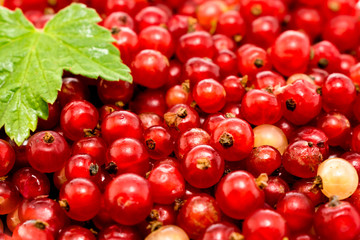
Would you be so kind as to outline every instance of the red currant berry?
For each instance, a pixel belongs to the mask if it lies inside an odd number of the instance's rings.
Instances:
[[[217,151],[211,147],[207,145],[198,145],[188,151],[184,158],[181,162],[181,169],[184,177],[187,182],[191,185],[197,188],[208,188],[214,185],[219,181],[223,174],[224,170],[224,161]]]
[[[183,229],[192,239],[198,239],[205,231],[209,226],[215,223],[220,222],[221,218],[221,212],[217,204],[216,200],[209,195],[204,193],[200,194],[197,194],[187,198],[185,204],[181,208],[178,215],[177,220],[177,225]]]
[[[101,194],[97,186],[91,181],[87,179],[83,178],[76,178],[63,184],[60,190],[59,197],[59,203],[61,207],[65,210],[67,215],[72,219],[78,221],[86,221],[91,219],[96,216],[100,209]]]
[[[282,159],[281,156],[280,152],[278,150],[271,146],[266,145],[262,145],[253,149],[250,154],[246,159],[246,170],[248,171],[255,176],[257,176],[263,173],[270,175],[278,168],[280,167]]]
[[[313,217],[315,212],[315,209],[312,201],[304,194],[296,192],[289,192],[276,204],[276,211],[282,215],[286,221],[289,228],[292,232],[306,231],[310,229],[312,225],[313,221]]]
[[[107,151],[106,160],[106,170],[112,174],[135,173],[142,176],[145,176],[145,174],[148,170],[149,164],[149,156],[144,145],[140,141],[136,139],[130,138],[120,138],[112,143],[109,147]]]
[[[106,104],[110,104],[123,105],[129,102],[133,94],[134,88],[134,84],[124,81],[108,81],[101,79],[102,80],[98,81],[97,90],[99,96],[102,102]]]
[[[139,223],[144,220],[149,214],[152,208],[153,203],[151,191],[149,182],[145,179],[137,175],[133,174],[122,174],[111,181],[108,185],[104,194],[105,204],[107,207],[108,211],[112,213],[111,217],[119,224],[128,225],[133,225]]]
[[[35,169],[28,167],[17,170],[14,174],[13,173],[12,180],[13,184],[16,186],[22,196],[27,199],[32,199],[42,195],[48,195],[50,191],[50,184],[49,180],[45,174],[35,170]]]
[[[157,50],[158,51],[168,58],[172,57],[172,56],[174,52],[174,43],[171,35],[167,29],[163,27],[159,26],[149,26],[141,31],[139,34],[139,39],[140,47],[139,45],[140,50],[149,49]]]
[[[172,164],[164,161],[159,163],[150,173],[147,179],[148,179],[152,189],[152,195],[154,202],[161,204],[169,204],[174,203],[177,198],[181,198],[185,193],[185,182],[183,177],[178,168]]]
[[[73,101],[69,103],[62,109],[61,113],[60,122],[61,128],[65,135],[65,137],[73,141],[77,141],[83,137],[89,132],[93,131],[98,123],[99,115],[97,109],[89,102],[81,100]]]
[[[244,171],[240,171],[235,171],[228,174],[223,178],[217,186],[215,195],[217,202],[224,213],[228,216],[235,219],[245,219],[250,213],[264,205],[264,192],[258,186],[264,184],[260,179],[260,178],[256,181],[253,176],[249,173]]]
[[[173,139],[169,131],[165,128],[161,126],[155,126],[148,128],[144,133],[144,145],[149,154],[152,159],[159,159],[164,158],[171,154],[173,151],[175,146],[173,145],[175,144]]]
[[[139,117],[135,114],[131,112],[127,111],[115,111],[107,116],[103,121],[101,125],[101,130],[102,136],[107,143],[110,144],[119,138],[128,137],[138,139],[142,139],[143,131]]]
[[[5,176],[13,167],[15,163],[15,157],[16,157],[14,149],[13,149],[9,143],[4,140],[0,139],[0,176]]]
[[[131,65],[132,73],[134,82],[143,86],[154,89],[161,87],[165,85],[168,79],[169,71],[169,62],[167,58],[158,51],[154,50],[143,50],[137,54],[134,60]]]
[[[42,131],[44,132],[39,132],[30,137],[26,150],[27,154],[27,158],[30,165],[36,170],[47,173],[54,172],[61,169],[70,154],[70,150],[68,145],[64,137],[57,133],[52,131]]]
[[[346,240],[350,240],[355,238],[359,234],[360,230],[360,216],[359,214],[352,204],[344,201],[340,201],[335,197],[330,199],[330,202],[320,206],[316,212],[314,218],[314,227],[317,234],[322,238],[330,240],[341,239]]]
[[[192,95],[196,103],[200,108],[202,110],[207,113],[213,113],[217,112],[222,109],[226,102],[226,92],[223,86],[218,82],[213,79],[205,79],[200,81],[194,86],[194,87],[192,91]]]
[[[62,230],[58,238],[58,240],[70,240],[74,239],[91,240],[96,240],[96,238],[92,232],[90,230],[80,226],[72,225]]]
[[[29,220],[27,221],[22,223],[17,226],[14,231],[12,237],[13,240],[31,240],[35,239],[40,240],[54,240],[53,234],[49,231],[48,226],[49,225],[45,222],[40,221],[36,220]]]
[[[278,213],[272,210],[266,209],[259,209],[254,212],[246,218],[243,224],[243,231],[244,237],[248,240],[266,239],[270,240],[283,239],[288,236],[288,230],[286,220]]]
[[[237,161],[241,160],[245,158],[249,155],[251,151],[254,146],[254,134],[252,129],[250,125],[245,121],[240,119],[234,118],[229,118],[220,122],[218,126],[214,130],[211,134],[211,143],[224,159],[230,161]]]
[[[310,42],[308,37],[303,33],[296,31],[288,30],[279,35],[271,49],[271,60],[274,67],[282,74],[286,76],[289,76],[295,73],[302,73],[306,71],[308,63],[310,59]]]

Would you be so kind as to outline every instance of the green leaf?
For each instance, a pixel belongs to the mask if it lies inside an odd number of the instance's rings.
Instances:
[[[53,103],[56,99],[58,92],[61,88],[63,70],[65,70],[91,78],[101,77],[107,80],[115,81],[120,80],[132,82],[129,67],[121,63],[120,56],[117,48],[112,45],[113,39],[110,32],[96,24],[101,20],[97,13],[81,4],[74,4],[60,12],[51,20],[47,24],[43,30],[36,29],[24,16],[20,10],[12,11],[0,6],[0,128],[5,125],[5,132],[19,145],[36,129],[38,117],[46,119],[48,115],[48,103]]]

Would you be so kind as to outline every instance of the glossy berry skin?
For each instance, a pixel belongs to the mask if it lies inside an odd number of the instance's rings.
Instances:
[[[20,221],[23,222],[30,220],[35,219],[46,222],[48,224],[47,229],[55,235],[57,235],[59,231],[63,228],[68,224],[69,224],[69,220],[64,211],[57,202],[53,200],[46,197],[39,197],[32,200],[24,201],[19,205],[18,210],[18,216]]]
[[[323,107],[326,112],[333,111],[337,111],[346,115],[350,109],[351,111],[351,104],[355,101],[356,95],[356,91],[355,86],[351,79],[344,75],[339,73],[329,74],[322,87],[322,91]],[[337,97],[341,95],[341,98]]]
[[[177,104],[191,104],[192,100],[192,98],[189,87],[187,83],[184,83],[180,85],[175,85],[169,88],[166,92],[165,100],[166,102],[167,107],[171,108],[172,107]]]
[[[17,226],[14,231],[12,237],[13,240],[30,240],[34,239],[43,240],[54,240],[54,238],[52,234],[48,229],[46,225],[46,223],[36,220],[29,220],[27,221],[22,223]]]
[[[60,116],[60,106],[59,101],[56,101],[52,104],[48,104],[49,113],[47,118],[46,120],[44,119],[39,118],[38,120],[38,124],[37,128],[41,130],[51,129],[57,126],[59,122]]]
[[[111,181],[108,185],[104,194],[105,206],[107,206],[108,211],[112,213],[112,217],[117,223],[125,225],[133,225],[139,223],[144,220],[150,212],[152,208],[153,202],[151,194],[151,188],[149,182],[145,179],[137,175],[133,174],[122,174]]]
[[[163,123],[163,119],[157,114],[153,113],[142,113],[137,116],[140,118],[142,125],[143,130],[145,130],[153,126],[160,125],[164,124]]]
[[[280,27],[279,21],[276,17],[270,16],[264,16],[256,19],[251,23],[251,27],[249,33],[249,37],[252,41],[255,44],[265,49],[272,46],[275,40],[280,33],[281,28]]]
[[[230,50],[225,49],[223,50],[218,51],[214,58],[214,62],[220,67],[220,74],[223,78],[224,77],[231,75],[236,75],[237,71],[237,58],[235,53],[234,53]]]
[[[192,87],[198,83],[200,81],[204,79],[211,79],[218,80],[220,76],[220,70],[219,66],[214,63],[210,60],[206,58],[195,57],[191,57],[193,58],[188,59],[185,64],[184,71],[185,76],[190,82],[190,86]]]
[[[60,121],[60,126],[64,133],[65,137],[73,141],[78,140],[85,136],[86,136],[86,132],[91,131],[95,128],[97,124],[99,119],[99,115],[97,110],[91,103],[84,100],[79,100],[77,101],[73,101],[64,106],[61,112]]]
[[[314,213],[315,213],[315,209],[312,201],[305,195],[301,193],[295,192],[289,192],[276,204],[276,211],[282,215],[286,221],[288,226],[291,231],[295,232],[304,231],[304,232],[310,229],[312,225]]]
[[[210,136],[207,132],[200,128],[192,128],[180,135],[175,145],[175,153],[177,157],[177,159],[182,160],[187,152],[189,151],[196,146],[205,144],[206,145],[210,143]]]
[[[131,29],[127,27],[122,27],[117,29],[115,33],[111,36],[116,40],[113,44],[118,48],[121,53],[121,58],[125,64],[129,65],[130,66],[132,61],[137,53],[139,48],[139,42],[138,35]]]
[[[245,35],[246,31],[246,27],[244,19],[243,19],[238,11],[233,10],[229,10],[221,14],[218,20],[216,28],[216,33],[221,34],[223,34],[236,40],[240,38],[241,40]]]
[[[177,104],[168,110],[168,112],[164,114],[164,120],[168,127],[172,130],[172,134],[173,136],[183,132],[191,128],[195,128],[200,126],[200,119],[198,114],[194,109],[187,105],[183,104]]]
[[[283,116],[292,123],[296,125],[303,125],[307,123],[319,114],[321,110],[322,103],[321,96],[317,92],[316,86],[304,80],[300,79],[291,84],[286,86],[279,90],[277,96],[281,103],[283,112]]]
[[[3,181],[0,181],[0,197],[2,200],[0,204],[0,213],[1,215],[8,214],[15,210],[16,209],[19,202],[20,202],[21,198],[17,189],[15,185],[9,181],[5,180],[1,180]]]
[[[295,73],[301,73],[305,72],[310,58],[310,42],[308,37],[303,33],[295,31],[289,30],[279,35],[271,49],[271,60],[274,67],[282,74],[286,76],[289,76]]]
[[[133,94],[134,90],[134,84],[128,83],[130,82],[122,81],[122,80],[114,82],[115,81],[107,81],[103,79],[101,79],[97,84],[97,91],[99,96],[101,100],[104,104],[115,104],[119,103],[122,104],[126,104],[131,98]]]
[[[208,227],[204,233],[200,240],[214,240],[233,239],[241,239],[240,229],[234,225],[230,223],[226,222],[222,222],[214,224],[213,224]]]
[[[283,239],[288,236],[288,230],[287,226],[286,221],[280,214],[272,210],[266,209],[259,209],[254,212],[246,218],[243,224],[243,233],[244,237],[248,240],[258,240],[262,239],[271,240]]]
[[[236,118],[229,118],[220,122],[216,128],[211,135],[211,144],[220,154],[225,160],[232,161],[238,161],[243,159],[249,155],[254,145],[254,134],[252,129],[248,123],[243,120]]]
[[[315,179],[311,178],[309,179],[301,179],[297,181],[293,184],[292,189],[293,191],[302,193],[306,195],[312,202],[315,207],[321,203],[324,203],[327,199],[320,189],[315,183]]]
[[[73,225],[71,226],[70,226],[61,231],[60,236],[59,234],[58,240],[70,240],[74,239],[91,240],[96,240],[96,238],[92,232],[88,229],[79,226]]]
[[[356,152],[360,152],[360,125],[359,125],[355,127],[352,132],[351,143],[351,150]]]
[[[144,176],[148,169],[149,165],[149,156],[144,145],[140,141],[136,139],[130,138],[120,138],[112,143],[109,147],[107,151],[106,158],[106,170],[112,174],[135,173],[139,175]]]
[[[138,232],[138,230],[132,227],[121,225],[115,224],[117,225],[112,225],[108,227],[101,230],[98,235],[98,239],[101,240],[109,240],[113,239],[124,240],[141,240],[141,238]]]
[[[87,137],[81,139],[76,142],[73,143],[72,148],[72,155],[81,154],[87,154],[91,156],[96,162],[99,166],[103,165],[105,161],[105,157],[106,151],[107,146],[103,138],[97,137]]]
[[[181,162],[181,170],[186,181],[191,185],[197,188],[208,188],[216,184],[220,179],[223,174],[224,170],[224,161],[217,151],[208,145],[198,145],[193,148],[186,154],[184,158]]]
[[[318,147],[320,151],[323,156],[323,159],[327,159],[329,155],[329,149],[328,138],[324,131],[323,131],[319,128],[314,127],[310,126],[305,126],[293,131],[293,132],[291,136],[289,138],[289,142],[291,143],[297,141],[302,140],[313,143],[316,147]]]
[[[263,173],[270,175],[278,168],[280,167],[282,160],[281,154],[278,150],[271,146],[266,145],[262,145],[253,149],[248,157],[245,159],[246,169],[248,171],[255,176],[257,176]]]
[[[353,152],[349,151],[351,152],[347,152],[342,155],[341,154],[341,159],[342,158],[346,160],[352,164],[356,170],[359,176],[360,174],[360,153],[356,152]]]
[[[143,142],[146,149],[152,159],[159,159],[164,158],[171,154],[173,151],[175,146],[174,145],[175,143],[168,129],[165,128],[161,126],[153,126],[144,131],[144,140]]]
[[[300,140],[290,144],[283,154],[283,163],[285,170],[294,175],[299,177],[306,178],[315,177],[317,173],[317,169],[319,164],[323,161],[323,157],[318,147],[311,142]]]
[[[169,63],[167,58],[158,51],[154,50],[143,50],[137,54],[134,60],[131,65],[131,68],[134,81],[136,83],[149,88],[154,89],[161,87],[166,84],[168,76],[169,67]]]
[[[38,197],[36,196],[44,195],[48,195],[50,191],[50,183],[48,178],[45,174],[35,170],[35,169],[27,167],[20,169],[15,172],[12,177],[12,181],[19,191],[22,196],[27,199],[32,199]]]
[[[121,27],[127,27],[131,29],[134,29],[134,21],[132,17],[128,14],[125,12],[118,11],[110,14],[105,18],[102,25],[106,28],[113,31],[116,30]]]
[[[161,116],[165,113],[167,108],[166,106],[165,97],[165,93],[159,89],[146,89],[145,91],[141,92],[139,92],[130,104],[130,109],[136,113],[136,114],[147,113],[151,112],[157,114]]]
[[[11,170],[14,165],[15,161],[15,152],[14,150],[9,143],[4,140],[0,139],[0,176],[4,176]]]
[[[237,52],[238,64],[238,72],[242,74],[243,76],[248,74],[251,78],[261,71],[270,70],[271,68],[271,62],[267,53],[264,49],[261,48],[254,45],[253,45],[251,46],[250,46],[244,50],[244,49],[240,47]]]
[[[286,7],[283,1],[276,0],[271,2],[271,3],[265,0],[249,0],[251,1],[247,1],[241,2],[241,14],[245,19],[246,20],[250,22],[261,16],[273,16],[278,17],[279,21],[283,20],[284,17],[286,13]]]
[[[174,52],[174,43],[171,35],[167,29],[163,27],[159,26],[149,26],[141,31],[139,34],[139,46],[140,50],[149,49],[157,50],[158,51],[168,58],[171,58]]]
[[[54,172],[61,169],[70,154],[70,150],[68,145],[64,137],[57,133],[52,131],[42,131],[44,132],[39,132],[30,137],[26,148],[27,158],[29,163],[34,169],[45,173]]]
[[[115,111],[107,116],[103,121],[101,125],[101,132],[104,139],[109,145],[119,138],[128,137],[138,139],[142,139],[143,131],[139,117],[135,114],[131,112],[127,111]]]
[[[155,204],[146,220],[139,224],[138,227],[142,233],[146,236],[155,230],[162,226],[169,225],[174,225],[176,220],[176,214],[173,206],[171,205],[163,205]]]
[[[177,220],[177,225],[181,228],[188,234],[190,238],[195,239],[199,238],[205,231],[207,227],[213,224],[221,221],[221,212],[214,198],[207,194],[204,193],[200,194],[196,194],[188,198],[185,203],[181,208],[178,215]]]
[[[212,36],[212,37],[214,44],[215,49],[219,52],[223,50],[229,50],[232,52],[233,52],[235,48],[235,44],[234,40],[233,40],[225,35],[221,34],[216,34]]]
[[[286,83],[283,77],[279,74],[275,72],[271,71],[262,71],[258,73],[257,73],[253,82],[255,88],[258,89],[269,89],[273,90],[276,86],[281,86],[279,87],[285,86]]]
[[[199,81],[194,87],[192,93],[193,98],[196,103],[200,108],[202,110],[207,113],[213,113],[217,112],[222,109],[226,102],[226,92],[223,86],[218,82],[213,79],[206,79]]]
[[[115,111],[116,111],[122,110],[122,107],[112,104],[106,104],[102,106],[98,109],[99,113],[99,123],[101,124],[103,120],[104,120],[106,116]]]
[[[340,67],[340,53],[336,46],[332,43],[328,41],[324,40],[313,45],[312,48],[314,53],[314,57],[311,59],[310,64],[311,67],[323,69],[327,71],[328,73],[337,72]]]
[[[185,193],[185,181],[179,169],[179,168],[168,162],[161,162],[153,168],[147,178],[151,186],[152,192],[153,202],[161,204],[170,204],[174,203],[177,198],[181,198]]]
[[[267,185],[264,189],[265,197],[265,202],[271,206],[271,207],[275,207],[278,201],[284,197],[286,193],[290,191],[290,189],[287,183],[282,178],[275,176],[270,176],[268,180]]]
[[[320,206],[316,212],[314,218],[314,227],[317,234],[322,238],[330,240],[340,239],[349,240],[354,239],[354,237],[358,235],[360,230],[360,218],[359,214],[352,204],[345,201],[332,201]]]
[[[310,7],[304,6],[306,7],[299,7],[293,11],[291,17],[290,24],[293,29],[299,30],[303,30],[312,40],[320,35],[322,31],[323,23],[323,17],[318,9]]]
[[[65,175],[67,180],[71,180],[75,178],[86,178],[92,180],[93,180],[100,175],[99,172],[99,166],[91,156],[87,154],[76,154],[69,158],[66,162],[64,166],[65,168]]]
[[[176,48],[176,55],[179,60],[184,63],[189,59],[193,57],[210,58],[211,60],[215,53],[214,44],[210,34],[204,31],[196,31],[194,32],[186,33],[180,37],[178,44]]]
[[[83,178],[76,178],[63,184],[60,190],[59,197],[59,203],[61,207],[65,209],[67,215],[72,219],[78,221],[86,221],[91,219],[96,216],[100,209],[101,194],[97,186],[91,181],[87,179]]]
[[[58,98],[59,103],[62,108],[67,104],[72,101],[79,100],[85,100],[87,99],[89,94],[87,89],[84,83],[77,78],[72,77],[62,78],[62,84],[61,91],[59,91]]]
[[[352,16],[346,16],[342,15],[335,17],[326,23],[323,33],[322,35],[323,39],[330,41],[339,48],[340,51],[350,50],[355,48],[358,44],[359,32],[357,31],[358,27],[356,18]]]
[[[223,178],[218,185],[216,191],[215,196],[218,204],[222,211],[227,215],[235,219],[244,219],[253,211],[258,208],[262,207],[264,203],[264,193],[258,186],[255,181],[254,177],[249,173],[245,171],[238,170],[230,173]]]
[[[245,94],[246,92],[245,88],[247,81],[247,79],[245,78],[240,78],[234,75],[229,75],[231,76],[227,76],[222,82],[222,84],[226,92],[226,101],[229,102],[240,102]]]
[[[269,124],[273,124],[280,120],[282,116],[282,111],[280,102],[275,95],[262,90],[254,89],[247,92],[244,96],[241,103],[241,111],[242,115],[249,123],[254,125]]]
[[[146,28],[150,26],[157,25],[166,24],[168,20],[168,15],[161,9],[157,7],[150,6],[142,9],[135,16],[135,20],[136,28],[139,32]]]
[[[327,143],[331,146],[339,146],[343,145],[350,136],[351,127],[350,122],[346,116],[340,113],[336,112],[330,112],[320,116],[317,119],[317,127],[323,131],[329,139]]]

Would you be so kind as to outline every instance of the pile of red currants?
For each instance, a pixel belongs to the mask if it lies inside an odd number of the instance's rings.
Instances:
[[[27,240],[141,240],[360,240],[360,61],[360,2],[353,0],[77,0],[96,9],[103,18],[100,24],[111,31],[124,63],[131,68],[134,83],[94,80],[64,72],[62,89],[55,103],[49,106],[48,120],[40,119],[35,133],[19,147],[0,130],[0,239]],[[27,18],[39,29],[60,9],[70,4],[71,0],[5,0],[4,5],[9,8],[22,8]]]

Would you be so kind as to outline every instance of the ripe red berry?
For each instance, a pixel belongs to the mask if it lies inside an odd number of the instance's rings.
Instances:
[[[303,33],[296,31],[288,30],[279,35],[271,49],[271,60],[274,67],[281,73],[286,76],[289,76],[295,73],[302,73],[306,71],[307,66],[310,59],[310,42],[308,37]]]
[[[131,112],[127,111],[115,111],[107,116],[103,121],[101,125],[101,130],[102,136],[107,143],[107,144],[111,144],[116,140],[120,138],[127,137],[138,139],[142,138],[143,131],[139,117],[135,114]]]
[[[272,210],[266,209],[259,209],[248,216],[245,220],[243,224],[243,233],[245,238],[249,240],[263,239],[274,240],[279,239],[283,239],[288,236],[288,232],[287,223],[285,219],[278,213]]]
[[[165,128],[161,126],[154,126],[149,128],[144,131],[144,138],[143,142],[146,149],[152,159],[159,159],[164,158],[170,155],[173,151],[175,147],[175,143],[168,129]]]
[[[181,169],[184,177],[187,182],[191,185],[197,188],[208,188],[216,184],[220,179],[223,174],[224,170],[224,161],[217,151],[210,146],[206,145],[198,145],[193,148],[186,154],[181,162]]]
[[[130,174],[123,174],[113,179],[108,185],[104,194],[105,206],[107,207],[108,211],[112,213],[111,217],[119,224],[128,225],[134,225],[143,221],[147,217],[150,212],[152,208],[153,203],[150,185],[147,180],[137,175],[128,173]]]
[[[44,132],[39,132],[30,137],[28,144],[26,148],[27,158],[30,165],[36,170],[46,173],[54,172],[61,169],[70,154],[70,150],[68,145],[64,137],[57,133],[52,131],[42,131]]]
[[[62,109],[60,119],[60,124],[66,138],[71,139],[69,140],[75,141],[80,139],[85,136],[89,132],[93,131],[98,124],[99,116],[97,109],[89,102],[82,100],[74,101],[69,103]]]
[[[340,201],[335,198],[331,198],[330,202],[320,206],[316,212],[314,218],[314,227],[317,234],[322,238],[330,240],[340,239],[349,240],[354,239],[354,237],[358,235],[360,231],[360,216],[356,209],[353,206],[353,205],[345,201]]]
[[[9,143],[4,140],[0,139],[0,176],[5,176],[13,167],[15,163],[15,152],[14,150]]]
[[[53,240],[55,239],[52,234],[49,230],[48,228],[48,224],[45,222],[40,221],[36,220],[28,220],[18,225],[15,229],[13,233],[12,238],[14,240],[30,240],[34,239],[43,240]]]
[[[106,164],[106,170],[111,174],[115,174],[119,175],[125,173],[134,173],[145,177],[145,173],[148,171],[149,165],[149,156],[144,145],[140,141],[136,139],[130,138],[120,138],[112,143],[107,150],[106,159],[105,166]]]
[[[146,49],[139,52],[136,56],[131,65],[132,73],[135,84],[136,83],[149,88],[154,89],[161,87],[165,85],[167,81],[169,73],[169,62],[167,58],[161,52],[154,50],[150,50]]]
[[[60,190],[59,197],[59,203],[61,207],[65,210],[67,215],[72,219],[78,221],[86,221],[91,219],[96,216],[100,209],[101,194],[97,186],[91,181],[87,179],[83,178],[76,178],[63,184]]]
[[[220,222],[221,218],[221,212],[215,199],[207,194],[203,193],[201,194],[196,194],[186,199],[186,201],[179,211],[176,223],[180,227],[193,239],[197,239],[205,232],[206,228],[215,223]]]
[[[207,113],[213,113],[217,112],[222,109],[226,102],[226,92],[223,86],[218,82],[213,79],[206,79],[199,81],[194,87],[192,93],[193,98],[196,103],[200,108],[202,110]]]
[[[252,129],[249,124],[245,121],[237,118],[229,118],[220,122],[218,126],[214,130],[211,134],[211,143],[224,159],[230,161],[238,161],[243,159],[249,155],[254,145],[254,134]]]
[[[37,171],[34,169],[29,167],[25,167],[25,168],[20,169],[15,172],[12,177],[12,181],[19,191],[22,196],[27,199],[32,199],[42,195],[48,195],[50,191],[50,183],[48,178],[44,173]]]
[[[96,240],[96,238],[95,236],[90,230],[80,226],[72,225],[62,230],[58,238],[58,240],[69,240],[73,239],[92,240]]]
[[[152,169],[150,173],[147,178],[151,186],[152,192],[152,196],[155,203],[164,204],[170,204],[174,203],[176,199],[181,198],[185,193],[185,181],[179,169],[173,164],[169,163],[164,160]]]
[[[264,205],[264,192],[260,188],[254,178],[250,173],[243,171],[234,171],[225,176],[220,182],[217,187],[215,195],[218,204],[222,211],[227,215],[235,219],[245,219],[250,213]]]

